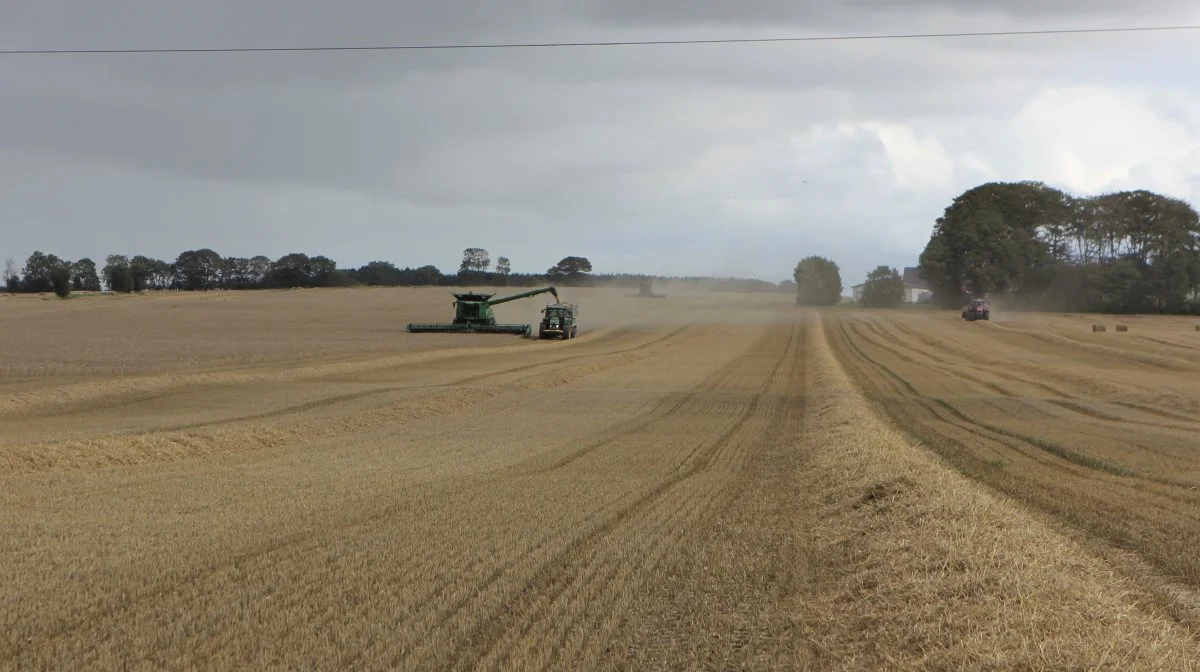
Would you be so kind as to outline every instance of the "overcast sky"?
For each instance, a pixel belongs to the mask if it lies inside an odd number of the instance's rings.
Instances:
[[[184,249],[210,247],[225,255],[327,254],[345,268],[376,259],[455,270],[468,245],[511,258],[514,271],[543,271],[565,255],[586,255],[600,272],[739,275],[779,281],[806,255],[827,255],[840,265],[847,288],[877,265],[914,266],[936,219],[956,195],[987,180],[1036,179],[1079,194],[1142,187],[1200,203],[1200,31],[1170,33],[513,50],[116,55],[0,55],[0,256],[24,260],[35,248],[71,259],[121,253],[173,258]],[[340,0],[209,0],[184,3],[159,0],[6,0],[0,4],[0,49],[276,47],[762,37],[1200,24],[1200,6],[1183,0],[1154,2],[1010,0],[972,8],[945,0],[826,3],[803,0],[505,0]]]

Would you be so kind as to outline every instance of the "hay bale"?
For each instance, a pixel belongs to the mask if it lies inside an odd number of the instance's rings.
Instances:
[[[1128,325],[1119,324],[1117,325],[1116,326],[1116,331],[1119,332],[1127,332],[1128,330]]]
[[[1094,325],[1096,324],[1092,325],[1092,331],[1095,332],[1106,332],[1106,327],[1103,325]]]

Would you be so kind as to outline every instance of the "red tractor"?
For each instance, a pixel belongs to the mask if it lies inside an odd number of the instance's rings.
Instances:
[[[972,298],[962,312],[962,318],[967,321],[984,320],[989,320],[990,312],[990,307],[989,303],[986,299],[978,298]]]

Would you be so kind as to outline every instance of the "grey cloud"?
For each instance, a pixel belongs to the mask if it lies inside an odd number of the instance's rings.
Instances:
[[[869,134],[791,146],[814,127],[845,121],[897,120],[945,134],[967,149],[977,140],[953,136],[962,119],[1008,120],[1039,88],[1078,80],[1109,81],[1112,44],[1161,60],[1161,45],[1184,43],[1181,36],[1126,36],[1117,41],[1088,38],[916,41],[553,50],[0,57],[0,221],[25,223],[2,237],[22,255],[62,240],[64,257],[124,251],[170,256],[187,247],[211,246],[226,254],[324,252],[349,265],[377,258],[454,268],[459,250],[472,243],[511,257],[520,270],[541,270],[566,254],[587,253],[600,267],[684,273],[725,272],[783,279],[800,256],[816,252],[840,259],[848,285],[876,263],[911,265],[941,207],[978,174],[962,172],[944,193],[913,193],[892,184],[883,147]],[[987,28],[980,11],[919,2],[873,5],[765,2],[425,2],[168,3],[126,0],[103,3],[15,0],[0,7],[0,43],[5,47],[215,47],[713,37]],[[993,4],[997,27],[1047,22],[1046,12],[1017,17],[1022,3]]]
[[[583,1],[571,4],[581,15],[590,19],[622,24],[690,26],[721,25],[774,25],[781,24],[826,26],[846,23],[849,18],[858,26],[895,25],[915,16],[927,20],[935,13],[949,13],[977,17],[981,15],[1003,18],[1038,19],[1055,18],[1130,17],[1149,18],[1192,8],[1193,4],[1185,0],[1162,0],[1137,4],[1116,0],[1072,0],[1056,2],[1042,2],[1038,0],[1005,0],[967,3],[950,0],[847,0],[839,3],[819,2],[790,2],[786,0],[743,0],[736,2],[721,0],[695,0],[686,4],[669,0],[599,0],[592,2]]]

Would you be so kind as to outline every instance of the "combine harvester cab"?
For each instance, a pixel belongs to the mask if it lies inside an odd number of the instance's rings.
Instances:
[[[501,324],[496,322],[492,308],[495,305],[548,292],[558,299],[556,288],[552,286],[528,291],[496,299],[491,298],[495,295],[475,292],[455,293],[455,317],[452,323],[410,323],[406,329],[411,333],[481,333],[518,335],[529,337],[532,331],[532,324]]]
[[[548,305],[543,311],[543,316],[539,326],[538,339],[558,338],[564,340],[577,337],[577,322],[578,306],[562,302]]]

